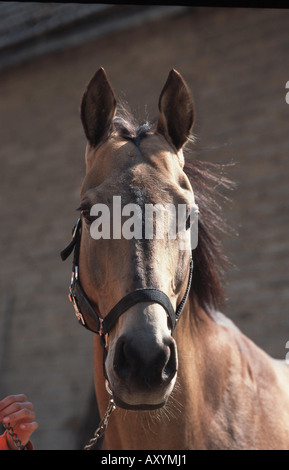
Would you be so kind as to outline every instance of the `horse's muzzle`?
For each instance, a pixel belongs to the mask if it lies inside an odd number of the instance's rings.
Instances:
[[[131,409],[155,409],[163,406],[172,390],[177,371],[177,356],[176,343],[172,337],[168,336],[161,341],[149,343],[142,341],[139,335],[133,336],[121,335],[118,339],[115,346],[112,371],[108,371],[116,403],[122,408]]]

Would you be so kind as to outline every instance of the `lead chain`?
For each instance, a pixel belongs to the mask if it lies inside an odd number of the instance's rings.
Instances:
[[[9,422],[6,427],[6,425],[4,425],[4,427],[9,435],[10,435],[18,451],[19,450],[27,450],[26,446],[22,444],[21,440],[20,440],[15,432],[14,433],[13,426],[12,428]]]
[[[90,439],[89,444],[85,445],[84,450],[91,450],[91,449],[95,444],[104,434],[108,424],[109,419],[113,411],[115,410],[116,406],[112,397],[109,401],[109,403],[105,414],[104,417],[100,423],[94,434],[94,437]]]

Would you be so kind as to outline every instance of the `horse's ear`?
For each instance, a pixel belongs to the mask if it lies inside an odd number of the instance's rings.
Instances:
[[[89,83],[83,95],[81,106],[81,118],[86,137],[91,145],[95,148],[106,137],[109,132],[116,109],[116,101],[115,96],[104,69],[100,67]]]
[[[160,113],[158,118],[157,131],[161,134],[175,146],[177,150],[181,149],[188,139],[193,126],[194,117],[193,102],[191,94],[189,89],[182,77],[176,70],[172,69],[169,74],[168,78],[161,93],[159,100],[159,109]]]

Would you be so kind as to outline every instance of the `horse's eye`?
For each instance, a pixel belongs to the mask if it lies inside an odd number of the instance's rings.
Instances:
[[[90,208],[80,208],[80,212],[86,224],[90,225],[95,219],[95,217],[91,216],[90,213]]]

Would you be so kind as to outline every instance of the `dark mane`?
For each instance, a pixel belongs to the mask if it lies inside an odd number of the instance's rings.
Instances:
[[[208,314],[213,310],[221,309],[225,302],[224,285],[224,276],[229,263],[228,259],[224,253],[221,237],[228,232],[228,228],[222,216],[222,208],[219,201],[226,201],[227,197],[221,191],[232,189],[233,183],[222,175],[225,166],[197,160],[186,151],[185,165],[184,170],[188,177],[193,188],[196,202],[199,208],[198,227],[198,244],[193,253],[194,264],[192,285],[190,295]],[[155,132],[155,122],[147,122],[141,124],[136,120],[126,106],[121,105],[114,120],[114,131],[126,139],[133,140],[136,144],[150,132]]]
[[[224,287],[226,271],[230,264],[228,259],[224,252],[222,237],[230,231],[222,215],[222,208],[220,203],[229,200],[222,192],[233,188],[233,183],[222,175],[224,166],[223,165],[200,161],[187,156],[185,162],[184,170],[188,177],[193,188],[196,202],[199,208],[198,225],[198,244],[193,253],[194,267],[192,285],[190,294],[207,313],[211,311],[220,309],[224,306],[225,300]]]

